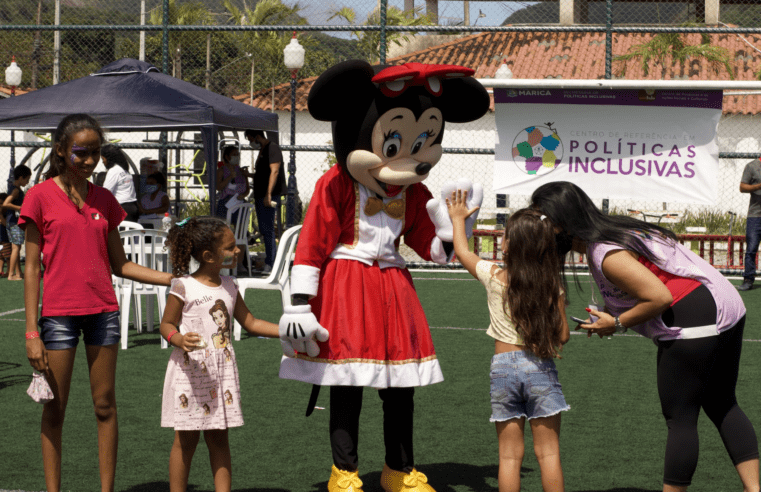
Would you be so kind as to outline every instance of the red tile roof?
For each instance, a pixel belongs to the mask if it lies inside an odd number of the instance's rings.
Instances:
[[[605,34],[571,32],[559,33],[491,32],[471,35],[423,50],[387,60],[390,65],[411,62],[463,65],[475,69],[477,78],[492,77],[505,58],[516,79],[562,78],[567,79],[605,79]],[[735,80],[756,80],[755,74],[761,67],[761,34],[710,34],[711,44],[729,50]],[[638,61],[629,61],[624,78],[631,80],[650,79],[681,80],[731,80],[723,65],[716,69],[703,59],[688,59],[682,68],[677,62],[664,69],[651,62],[648,76],[645,76]],[[274,89],[274,110],[291,111],[290,84],[281,85],[254,93],[254,106],[272,111],[272,95]],[[724,113],[739,114],[761,114],[761,96],[724,96]],[[613,35],[613,56],[627,53],[635,45],[649,42],[655,35],[647,33]],[[298,80],[296,110],[305,112],[307,95],[316,77]],[[701,44],[700,34],[686,34],[686,44]],[[621,73],[622,64],[613,63],[613,78]],[[240,101],[250,105],[249,94],[234,97]]]

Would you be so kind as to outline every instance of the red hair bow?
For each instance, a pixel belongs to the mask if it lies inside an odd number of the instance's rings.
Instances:
[[[405,63],[405,64],[386,68],[373,77],[372,82],[379,84],[382,93],[388,97],[395,97],[401,95],[409,86],[423,86],[434,96],[440,96],[442,92],[441,79],[471,76],[476,72],[472,69],[454,65],[440,65],[416,63]]]

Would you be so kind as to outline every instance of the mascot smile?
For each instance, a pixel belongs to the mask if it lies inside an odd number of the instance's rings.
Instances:
[[[441,158],[445,122],[472,122],[487,113],[490,99],[484,87],[472,77],[474,70],[457,66],[410,63],[399,66],[373,67],[364,61],[352,60],[331,67],[317,79],[308,96],[308,111],[317,120],[330,121],[337,163],[317,181],[302,228],[291,275],[292,306],[287,307],[280,321],[280,336],[284,354],[279,376],[314,384],[307,415],[313,410],[320,386],[330,386],[330,436],[333,464],[328,491],[361,492],[357,446],[363,387],[376,388],[383,403],[385,460],[380,483],[387,492],[433,492],[426,476],[413,467],[413,388],[443,381],[429,328],[405,262],[398,250],[401,240],[425,260],[443,264],[453,260],[452,226],[442,200],[435,200],[423,182]],[[470,191],[469,208],[481,205],[482,187],[463,181],[445,186],[441,196],[447,196],[456,187]],[[471,231],[475,213],[466,224]]]

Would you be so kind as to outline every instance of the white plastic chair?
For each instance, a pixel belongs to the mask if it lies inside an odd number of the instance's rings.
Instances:
[[[250,276],[252,275],[251,260],[248,245],[248,229],[250,220],[252,213],[255,209],[255,205],[249,203],[245,203],[234,206],[227,211],[227,222],[231,223],[232,216],[235,212],[239,212],[235,224],[232,224],[237,246],[244,252],[246,265]],[[227,273],[230,275],[233,273]]]
[[[163,231],[151,230],[127,230],[119,233],[125,243],[125,253],[130,254],[134,262],[142,266],[161,271],[169,271],[170,267],[168,259],[168,253],[163,249],[167,234]],[[167,287],[141,283],[136,281],[122,283],[120,306],[125,306],[122,310],[125,314],[120,318],[121,340],[121,349],[127,349],[127,344],[129,304],[133,298],[139,311],[141,302],[141,296],[150,296],[156,295],[158,300],[158,319],[162,318],[166,302]],[[153,331],[153,297],[148,297],[147,314],[148,331]],[[167,342],[161,337],[161,348],[167,348]],[[142,327],[135,320],[139,332]],[[150,238],[150,242],[146,242],[146,238]]]
[[[121,310],[121,291],[124,283],[131,283],[131,280],[122,278],[112,274],[112,282],[120,309],[120,313],[125,312],[128,318],[129,314],[129,309],[125,310]],[[144,227],[139,223],[127,221],[122,221],[117,228],[120,233],[127,230],[144,230]],[[142,329],[142,322],[141,311],[138,303],[135,303],[134,308],[134,313],[135,321],[139,333]],[[129,241],[123,237],[122,242],[125,247],[125,251],[130,248]]]
[[[286,230],[281,237],[272,271],[267,278],[241,278],[237,279],[240,294],[241,298],[245,300],[245,293],[247,289],[255,289],[278,290],[281,292],[281,300],[284,308],[291,305],[290,292],[290,283],[289,279],[290,265],[300,231],[302,226],[300,225]],[[234,327],[234,339],[239,342],[241,335],[241,325],[235,320]]]
[[[127,221],[123,221],[119,224],[118,229],[120,232],[124,230],[144,230],[144,229],[143,225],[136,222]]]

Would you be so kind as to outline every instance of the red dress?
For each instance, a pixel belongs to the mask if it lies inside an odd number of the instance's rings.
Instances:
[[[403,200],[403,217],[394,219],[382,211],[370,216],[365,213],[366,201],[373,193],[354,181],[340,166],[335,165],[317,182],[299,239],[291,279],[291,293],[314,295],[310,302],[313,313],[330,334],[329,341],[319,344],[322,352],[315,358],[302,353],[282,359],[280,377],[322,385],[368,386],[378,388],[422,386],[443,381],[426,319],[404,260],[398,252],[400,238],[425,260],[445,263],[451,259],[445,252],[424,206],[432,196],[426,187],[420,183],[409,186],[398,198],[382,199],[386,205],[395,199]]]

